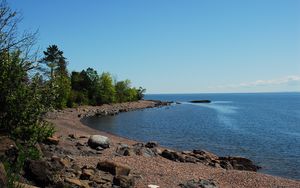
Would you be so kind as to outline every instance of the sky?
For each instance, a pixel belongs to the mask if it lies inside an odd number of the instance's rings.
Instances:
[[[14,9],[22,13],[23,19],[20,25],[20,30],[39,30],[37,46],[43,51],[50,45],[55,44],[62,50],[69,63],[69,71],[80,71],[89,67],[96,69],[100,73],[109,71],[117,80],[130,79],[133,86],[141,86],[147,89],[147,93],[183,93],[266,92],[300,91],[300,0],[155,0],[111,0],[107,1],[99,0],[7,0],[8,4]]]

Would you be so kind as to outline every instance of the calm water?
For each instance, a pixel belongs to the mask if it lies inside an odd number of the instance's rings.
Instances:
[[[246,157],[255,161],[255,163],[263,167],[261,172],[284,177],[296,179],[300,180],[300,93],[266,93],[262,94],[194,94],[162,95],[147,95],[145,99],[155,99],[171,101],[179,101],[183,104],[176,104],[166,107],[130,112],[111,117],[97,118],[92,118],[84,120],[86,124],[94,128],[129,138],[141,141],[148,141],[153,140],[158,141],[161,145],[181,150],[204,149],[215,153],[219,155],[237,155]],[[193,104],[186,102],[194,99],[211,99],[213,102],[209,104]]]

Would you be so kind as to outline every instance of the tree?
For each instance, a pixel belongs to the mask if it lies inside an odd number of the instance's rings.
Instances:
[[[71,80],[70,80],[67,68],[67,63],[66,59],[63,55],[63,51],[59,50],[58,46],[54,45],[50,45],[44,53],[45,57],[44,56],[43,61],[50,70],[48,74],[49,74],[50,79],[48,83],[49,86],[52,93],[54,92],[56,95],[56,97],[53,102],[55,108],[59,108],[61,109],[66,107],[71,93]]]
[[[137,93],[135,89],[133,88],[131,88],[130,84],[131,84],[130,80],[126,79],[127,80],[117,82],[115,86],[116,94],[116,101],[119,102],[135,101],[137,98]]]
[[[140,87],[136,90],[137,92],[137,100],[140,100],[144,98],[144,94],[146,91],[146,89],[141,87]]]
[[[99,83],[100,85],[100,90],[99,88],[100,96],[100,103],[103,104],[111,103],[115,102],[115,88],[113,84],[113,80],[111,74],[107,72],[104,72],[100,77]]]
[[[54,79],[56,75],[55,76],[55,71],[60,73],[63,74],[66,72],[66,63],[65,58],[63,55],[63,51],[60,51],[56,45],[50,45],[47,49],[47,50],[43,52],[45,57],[42,60],[50,70],[49,75],[50,79]]]
[[[20,51],[24,52],[28,51],[35,41],[37,32],[32,33],[30,32],[25,32],[24,31],[22,35],[19,35],[18,27],[17,27],[21,19],[20,15],[15,11],[12,10],[7,4],[5,0],[1,0],[0,3],[0,52],[11,51],[16,51],[20,50]],[[11,54],[7,54],[5,55],[9,55]]]

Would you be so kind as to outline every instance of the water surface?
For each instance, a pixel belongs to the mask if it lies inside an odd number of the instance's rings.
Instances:
[[[300,93],[262,93],[260,94],[193,94],[159,95],[147,95],[145,99],[153,99],[182,102],[179,104],[174,104],[170,106],[159,108],[147,109],[124,113],[114,116],[99,118],[89,118],[84,121],[88,126],[132,139],[146,142],[152,140],[158,141],[161,145],[181,150],[204,149],[223,156],[230,155],[234,155],[243,156],[254,160],[256,164],[263,166],[261,172],[300,180]],[[188,101],[198,99],[208,99],[214,102],[207,104],[201,104],[189,103]]]

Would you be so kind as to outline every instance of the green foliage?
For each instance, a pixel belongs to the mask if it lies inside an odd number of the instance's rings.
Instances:
[[[44,53],[45,57],[44,56],[43,61],[46,65],[48,69],[50,69],[48,72],[48,76],[50,79],[48,85],[48,87],[50,91],[50,93],[55,94],[55,99],[54,97],[52,105],[56,108],[62,109],[66,107],[71,93],[71,81],[68,74],[66,58],[63,55],[63,51],[59,50],[59,48],[55,45],[50,45]]]
[[[20,139],[32,144],[38,141],[41,141],[52,133],[50,126],[41,119],[42,115],[47,111],[47,106],[43,105],[44,96],[42,95],[42,91],[38,82],[38,79],[33,79],[30,83],[28,76],[21,63],[20,52],[11,53],[5,52],[0,54],[0,62],[1,66],[0,73],[0,115],[1,127],[10,133],[16,138]]]
[[[110,74],[111,73],[104,72],[100,77],[100,82],[99,80],[100,86],[100,91],[99,89],[100,95],[100,102],[101,104],[105,104],[114,103],[115,101],[115,88],[113,84],[113,80]]]
[[[140,100],[144,98],[144,94],[146,91],[146,89],[141,87],[140,86],[137,90],[136,88],[137,94],[137,99]]]
[[[115,86],[116,94],[116,98],[117,102],[124,102],[133,101],[137,100],[137,90],[135,88],[131,88],[130,83],[131,85],[130,80],[126,79],[128,80],[122,81],[117,82]]]

